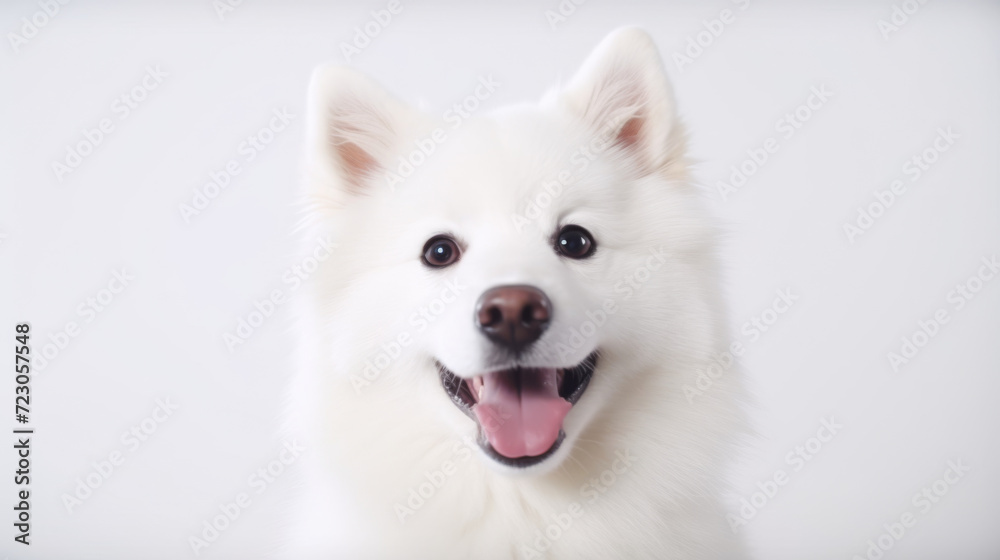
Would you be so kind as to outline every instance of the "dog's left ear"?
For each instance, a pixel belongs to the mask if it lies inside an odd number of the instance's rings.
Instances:
[[[655,170],[664,164],[669,154],[669,141],[676,124],[676,118],[673,94],[656,46],[648,34],[637,28],[628,27],[614,31],[600,43],[563,91],[560,97],[573,113],[583,118],[596,134],[615,143],[634,157],[637,164],[647,172]]]

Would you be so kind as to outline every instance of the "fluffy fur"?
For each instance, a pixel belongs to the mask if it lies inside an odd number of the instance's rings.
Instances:
[[[349,68],[318,68],[311,83],[308,149],[308,208],[304,248],[327,236],[337,244],[333,257],[321,263],[299,303],[303,349],[291,400],[292,428],[308,450],[301,463],[303,480],[287,558],[481,559],[742,558],[719,502],[724,469],[741,421],[738,379],[731,370],[690,404],[684,392],[728,344],[713,247],[715,234],[698,192],[689,182],[685,138],[657,49],[645,32],[622,28],[603,41],[568,85],[549,94],[538,104],[511,107],[467,120],[457,130],[405,105]],[[520,471],[493,462],[473,442],[477,425],[448,399],[434,362],[439,361],[464,378],[492,367],[490,343],[472,325],[474,303],[485,290],[502,284],[531,284],[546,291],[556,311],[551,325],[521,365],[570,367],[597,349],[601,357],[588,390],[564,420],[566,439],[555,455],[540,465]],[[559,224],[578,223],[593,233],[598,245],[592,258],[576,261],[559,257],[551,239]],[[419,260],[425,240],[447,231],[465,245],[461,261],[443,270],[429,269]],[[448,136],[411,174],[390,188],[387,176],[438,127]]]

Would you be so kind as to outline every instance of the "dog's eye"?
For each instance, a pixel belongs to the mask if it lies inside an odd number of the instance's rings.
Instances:
[[[596,245],[591,234],[585,229],[579,226],[569,225],[562,228],[556,238],[555,245],[556,251],[560,254],[567,257],[575,259],[581,259],[586,258],[592,255],[596,247]]]
[[[436,236],[427,241],[424,246],[422,259],[425,265],[435,268],[439,268],[449,266],[458,260],[460,256],[460,250],[457,243],[451,238],[446,236]]]

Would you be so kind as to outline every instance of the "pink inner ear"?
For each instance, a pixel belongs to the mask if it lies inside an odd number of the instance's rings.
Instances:
[[[365,178],[375,171],[377,164],[374,158],[355,143],[347,142],[336,145],[336,150],[351,188],[356,191],[360,189]]]
[[[371,151],[380,136],[385,134],[385,123],[377,118],[368,118],[362,107],[351,113],[343,111],[333,116],[330,127],[330,141],[335,157],[345,180],[345,187],[351,192],[357,194],[364,190],[365,181],[378,170],[379,166],[376,158]]]
[[[641,139],[643,124],[643,120],[641,116],[636,116],[629,119],[620,129],[617,138],[617,143],[625,148],[630,150],[634,149]]]
[[[353,94],[345,96],[332,105],[327,123],[328,143],[332,155],[344,181],[344,188],[353,193],[360,193],[365,189],[365,184],[381,167],[379,159],[387,147],[387,143],[393,134],[392,127],[383,113],[376,107]]]
[[[645,87],[641,75],[635,70],[626,66],[609,68],[608,74],[593,91],[584,112],[585,117],[599,127],[612,123],[622,111],[629,111],[632,115],[618,129],[614,143],[632,155],[636,164],[643,169],[648,165],[648,155],[643,152],[644,135],[648,133],[645,107],[646,99]]]

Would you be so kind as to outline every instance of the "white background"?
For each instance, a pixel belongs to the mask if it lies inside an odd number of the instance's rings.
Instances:
[[[981,257],[1000,253],[1000,8],[996,3],[929,1],[886,39],[877,25],[894,11],[892,1],[807,3],[752,0],[746,10],[728,1],[677,4],[589,1],[552,29],[544,14],[559,3],[403,2],[404,10],[351,62],[402,98],[438,115],[473,91],[481,74],[502,83],[485,107],[530,100],[570,75],[600,38],[620,24],[640,24],[659,42],[690,135],[697,177],[728,232],[723,252],[734,332],[749,348],[742,360],[756,402],[751,411],[759,437],[733,476],[734,506],[781,468],[791,480],[740,529],[760,558],[853,558],[913,506],[911,497],[943,475],[949,460],[960,459],[972,469],[883,557],[988,559],[1000,557],[1000,461],[996,432],[1000,425],[1000,278],[991,281],[959,312],[945,297],[976,272]],[[258,496],[247,477],[276,457],[282,445],[277,430],[294,344],[289,307],[282,307],[232,353],[222,338],[272,290],[289,288],[280,278],[295,261],[291,236],[301,169],[305,92],[311,69],[320,62],[345,61],[341,48],[384,2],[291,5],[249,0],[220,20],[209,1],[163,5],[82,1],[67,5],[15,53],[8,40],[40,7],[22,0],[0,8],[0,308],[0,338],[13,339],[15,322],[31,321],[35,351],[73,320],[81,331],[32,381],[32,546],[13,543],[13,442],[0,444],[0,553],[12,558],[194,558],[187,540],[239,492],[250,492],[254,503],[200,557],[258,559],[273,549],[290,480],[280,478]],[[715,185],[769,136],[781,146],[728,202],[718,196]],[[242,171],[205,210],[186,223],[178,208],[233,157],[243,162]],[[909,190],[851,244],[842,227],[898,177]],[[886,357],[940,307],[952,320],[897,372]],[[51,166],[104,117],[116,127],[74,171],[57,180]],[[800,299],[755,343],[739,335],[742,323],[765,310],[784,287]],[[906,161],[931,144],[940,126],[959,134],[953,146],[915,183],[902,171]],[[783,138],[774,125],[822,84],[835,94],[790,139]],[[129,451],[119,437],[168,397],[180,407],[137,450]],[[283,107],[296,117],[257,158],[245,163],[237,148]],[[678,67],[673,54],[728,7],[736,19],[689,64]],[[126,459],[83,503],[68,513],[62,499],[115,450]],[[844,427],[797,473],[784,458],[832,416]],[[122,266],[135,278],[90,324],[76,309],[99,292]],[[111,104],[141,82],[149,65],[169,74],[123,121]],[[13,403],[13,375],[2,376],[0,402]],[[1,406],[0,426],[14,427],[12,404]]]

